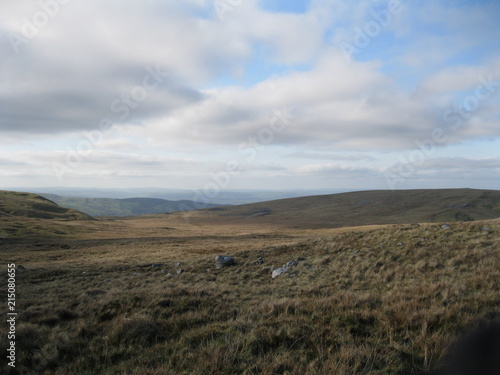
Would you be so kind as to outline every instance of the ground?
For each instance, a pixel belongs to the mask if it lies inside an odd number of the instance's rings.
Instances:
[[[287,228],[282,225],[230,225],[177,214],[83,222],[63,222],[68,233],[50,239],[4,240],[0,247],[2,259],[27,268],[17,272],[17,373],[26,374],[414,374],[439,366],[451,341],[464,329],[480,319],[496,317],[500,295],[499,219],[477,222],[450,223],[450,229],[443,229],[440,223],[373,226],[308,230]],[[237,265],[216,270],[215,255],[233,255]],[[271,278],[271,269],[285,264],[294,259],[298,264],[276,279]]]

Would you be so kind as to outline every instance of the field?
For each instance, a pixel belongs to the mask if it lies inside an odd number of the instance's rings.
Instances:
[[[53,233],[49,236],[13,236],[2,241],[0,251],[3,261],[26,267],[17,273],[17,369],[9,373],[30,374],[119,374],[123,375],[204,374],[414,374],[436,368],[442,362],[449,345],[462,331],[479,319],[498,317],[500,296],[499,219],[450,223],[449,229],[442,229],[441,223],[376,225],[359,227],[307,229],[276,223],[250,221],[245,225],[230,218],[214,219],[211,211],[186,216],[181,214],[79,221],[19,221],[21,226],[39,226],[37,233]],[[220,269],[215,268],[215,255],[227,255],[235,257],[236,265]],[[274,280],[270,271],[293,260],[298,263]],[[50,231],[59,226],[63,227],[58,234]],[[2,348],[8,345],[2,332]]]

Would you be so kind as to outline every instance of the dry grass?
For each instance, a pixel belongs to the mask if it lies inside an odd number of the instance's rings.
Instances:
[[[457,223],[448,231],[435,224],[417,226],[399,225],[330,230],[279,231],[273,227],[193,226],[183,222],[163,222],[166,236],[158,236],[158,218],[103,222],[104,227],[119,228],[113,235],[128,234],[119,239],[83,240],[70,239],[6,244],[0,245],[2,259],[26,266],[27,271],[18,274],[18,371],[22,374],[105,374],[138,375],[171,374],[410,374],[435,367],[441,361],[449,343],[460,331],[479,318],[496,316],[500,297],[500,260],[498,252],[500,221]],[[268,266],[280,266],[294,258],[300,262],[290,272],[272,280]],[[213,259],[217,253],[234,256],[238,264],[231,268],[215,269]],[[150,233],[156,233],[156,238],[138,238]],[[162,267],[151,267],[151,263],[164,263]],[[256,264],[259,257],[264,258],[265,264]],[[489,232],[482,230],[483,225],[492,228]],[[103,230],[102,237],[111,236]],[[185,271],[177,276],[179,267]]]

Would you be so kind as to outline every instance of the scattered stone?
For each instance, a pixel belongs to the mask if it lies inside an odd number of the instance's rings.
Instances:
[[[491,232],[491,228],[485,226],[481,228],[482,231],[487,232]]]
[[[166,274],[166,277],[174,277],[175,275],[169,272],[169,273]]]
[[[176,271],[177,275],[181,275],[180,274],[185,272],[184,269],[179,269]]]
[[[443,230],[447,230],[451,229],[450,225],[446,224],[442,224],[444,225],[441,225],[441,227]]]
[[[151,266],[154,268],[163,266],[165,264],[161,263],[153,263]]]
[[[291,260],[293,261],[289,261],[286,265],[285,268],[290,268],[294,266],[297,266],[298,264],[295,260]]]
[[[132,273],[132,276],[138,276],[141,274],[139,273],[136,272]]]
[[[235,264],[235,262],[234,258],[229,256],[220,255],[215,257],[216,264],[216,268],[219,269],[224,267],[231,266]]]
[[[404,246],[404,242],[400,242],[396,245],[400,246]]]
[[[178,261],[177,264],[176,262],[174,266],[176,267],[180,267],[181,265],[180,261],[179,263]]]
[[[105,279],[102,281],[106,282],[110,282],[113,280],[111,279]]]
[[[284,273],[285,273],[289,271],[289,268],[284,267],[280,267],[272,271],[272,277],[273,279],[279,276]]]
[[[257,265],[261,265],[265,263],[264,259],[261,257],[259,257],[255,263]]]

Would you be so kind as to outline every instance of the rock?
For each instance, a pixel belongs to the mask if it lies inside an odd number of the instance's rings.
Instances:
[[[280,267],[272,271],[272,277],[273,279],[279,276],[284,273],[285,273],[289,271],[289,268],[284,267]]]
[[[141,274],[136,272],[131,274],[133,275],[131,276],[138,276]]]
[[[400,246],[404,246],[404,242],[400,242],[396,245]]]
[[[153,263],[151,266],[155,268],[156,267],[160,267],[164,265],[163,263]]]
[[[225,267],[230,266],[235,264],[235,261],[233,257],[222,255],[220,255],[215,257],[216,264],[216,268],[219,269]]]
[[[257,265],[261,265],[265,263],[264,259],[261,257],[259,257],[255,263]]]
[[[482,231],[487,232],[491,232],[491,228],[485,226],[481,228]]]
[[[174,277],[175,275],[169,272],[169,273],[166,274],[166,277]]]
[[[176,262],[174,266],[177,267],[181,266],[182,263],[178,262],[177,263]]]
[[[443,230],[447,230],[451,229],[450,225],[446,224],[442,224],[444,225],[441,225],[441,227]]]
[[[290,261],[289,261],[284,268],[290,268],[299,264],[294,260]]]
[[[178,275],[185,272],[184,269],[179,269],[176,271],[177,275]]]
[[[238,269],[234,272],[237,274],[241,273],[241,269]]]

